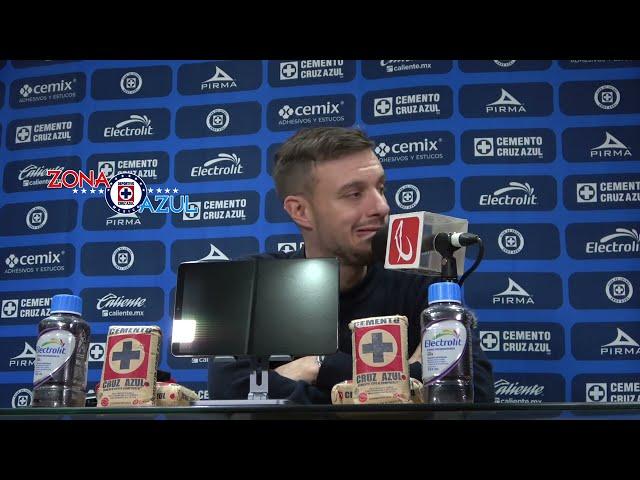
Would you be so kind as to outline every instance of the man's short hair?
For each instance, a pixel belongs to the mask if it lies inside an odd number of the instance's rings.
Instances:
[[[375,144],[362,130],[355,128],[331,127],[323,127],[319,128],[306,128],[300,130],[286,141],[278,150],[275,156],[275,163],[273,174],[277,195],[283,200],[289,195],[299,194],[305,192],[312,192],[314,186],[313,167],[317,162],[332,160],[368,149],[373,149]]]

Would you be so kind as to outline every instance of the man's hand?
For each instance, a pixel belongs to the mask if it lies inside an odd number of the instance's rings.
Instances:
[[[295,381],[302,380],[311,384],[315,384],[319,371],[320,366],[318,364],[315,356],[305,356],[283,365],[275,369],[276,372],[281,375]]]
[[[419,343],[416,349],[410,358],[409,357],[408,363],[411,364],[417,362],[421,363],[422,357],[421,343]]]

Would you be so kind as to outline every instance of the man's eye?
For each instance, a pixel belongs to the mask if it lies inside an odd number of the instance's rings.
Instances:
[[[360,198],[362,194],[361,192],[354,192],[349,195],[349,196],[353,198]]]
[[[381,185],[379,188],[379,192],[382,193],[386,192],[385,191],[385,185]]]

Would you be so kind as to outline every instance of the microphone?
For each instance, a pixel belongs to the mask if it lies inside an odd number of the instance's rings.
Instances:
[[[477,268],[484,251],[481,238],[477,235],[459,230],[467,230],[467,220],[426,212],[413,212],[404,214],[395,214],[390,216],[388,225],[377,232],[372,239],[372,263],[384,262],[384,268],[415,272],[428,275],[438,274],[443,281],[458,282],[458,274],[462,275],[459,282],[461,284],[467,276]],[[464,265],[464,256],[460,248],[474,244],[480,245],[480,254],[473,266],[463,274],[458,269],[458,264]]]
[[[441,232],[436,234],[427,236],[423,239],[422,245],[424,251],[432,251],[434,250],[444,256],[451,253],[459,248],[472,245],[478,242],[479,238],[478,235],[466,232]]]
[[[459,248],[469,246],[479,242],[479,236],[472,233],[462,232],[441,232],[435,234],[424,236],[421,243],[420,252],[432,251],[436,251],[443,256],[449,256]],[[372,246],[373,262],[384,262],[386,258],[388,250],[388,245],[389,227],[385,226],[376,233],[372,240]]]

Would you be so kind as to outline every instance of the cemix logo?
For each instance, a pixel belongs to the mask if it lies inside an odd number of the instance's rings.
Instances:
[[[19,265],[49,265],[62,263],[59,257],[66,252],[64,250],[59,253],[54,253],[51,251],[45,254],[31,255],[23,255],[19,257],[12,253],[5,259],[5,264],[11,269]]]
[[[11,83],[9,102],[12,108],[17,109],[44,106],[50,106],[81,101],[85,97],[86,83],[86,77],[84,73],[78,72],[26,78],[22,78]]]
[[[63,93],[73,91],[73,87],[72,84],[77,80],[73,79],[74,80],[62,80],[53,83],[37,84],[32,87],[26,82],[19,90],[20,95],[24,98],[29,98],[32,94],[37,95],[56,93]]]
[[[286,120],[292,117],[305,117],[317,115],[321,115],[340,114],[340,107],[344,105],[344,100],[338,103],[334,103],[328,100],[325,104],[304,105],[300,105],[294,108],[293,108],[287,104],[278,110],[278,114],[282,119]]]
[[[376,155],[382,158],[386,157],[390,153],[398,154],[405,153],[416,153],[439,152],[439,146],[443,141],[442,137],[436,140],[431,140],[425,137],[422,141],[406,142],[399,142],[388,145],[384,142],[379,143],[375,148]]]

